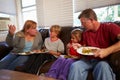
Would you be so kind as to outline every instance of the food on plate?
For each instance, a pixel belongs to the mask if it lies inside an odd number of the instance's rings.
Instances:
[[[84,54],[88,54],[92,52],[93,53],[98,50],[94,48],[84,47],[82,50],[83,55]]]

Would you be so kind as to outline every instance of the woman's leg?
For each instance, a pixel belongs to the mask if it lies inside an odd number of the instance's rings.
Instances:
[[[29,56],[20,56],[20,55],[12,62],[11,63],[8,68],[8,69],[13,70],[17,67],[15,66],[19,66],[23,64],[28,60]]]
[[[10,53],[4,57],[0,62],[0,69],[8,69],[9,65],[19,56],[11,53]]]
[[[100,61],[95,67],[93,71],[93,75],[95,80],[115,80],[115,75],[112,70],[108,63],[104,61]]]
[[[87,78],[88,73],[89,69],[91,69],[92,66],[91,65],[89,61],[89,60],[82,59],[73,63],[72,64],[70,67],[68,78],[68,80],[86,80]]]

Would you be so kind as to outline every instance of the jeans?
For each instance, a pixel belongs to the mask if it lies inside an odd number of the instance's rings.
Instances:
[[[84,58],[85,59],[82,59],[73,63],[70,68],[70,71],[68,76],[68,80],[87,80],[88,72],[90,70],[94,71],[93,72],[93,76],[94,80],[115,80],[115,75],[112,70],[108,63],[104,61],[99,61],[95,59],[93,59],[89,60]]]
[[[12,53],[10,53],[1,60],[0,61],[0,69],[5,69],[14,70],[16,66],[18,66],[26,62],[27,61],[29,56],[24,55],[26,56],[21,55],[17,55]]]

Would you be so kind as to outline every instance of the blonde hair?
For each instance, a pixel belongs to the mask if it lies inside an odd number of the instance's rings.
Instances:
[[[37,27],[37,23],[35,21],[31,20],[27,20],[24,25],[22,30],[24,33],[30,28],[36,28]]]
[[[61,27],[58,25],[52,25],[50,28],[50,32],[53,32],[54,31],[58,36],[61,30]]]
[[[73,31],[72,29],[71,35],[74,36],[79,42],[81,40],[82,30],[78,29],[74,29]]]

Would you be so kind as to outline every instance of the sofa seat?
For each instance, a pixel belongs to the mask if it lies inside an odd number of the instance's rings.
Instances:
[[[105,59],[109,63],[113,70],[116,75],[116,80],[120,80],[120,51],[117,52],[113,54],[112,54]],[[63,26],[60,34],[59,37],[63,42],[65,46],[65,50],[66,49],[66,46],[70,40],[71,31],[74,29],[78,28],[84,30],[83,28],[79,27],[65,26],[64,27]],[[54,61],[47,61],[41,66],[39,66],[38,72],[34,74],[36,74],[40,75],[38,74],[43,73],[47,72]],[[39,32],[41,32],[43,40],[47,37],[49,36],[49,30],[47,29],[40,29]],[[0,49],[0,53],[3,53],[1,54],[0,55],[0,57],[3,57],[2,54],[6,53],[7,54],[11,49],[11,48],[7,46],[7,47],[4,48],[6,49]],[[86,80],[93,80],[92,73],[90,70],[88,77],[88,79]],[[120,26],[120,22],[113,22],[115,23]],[[18,72],[19,70],[22,71],[21,67],[19,67]],[[66,51],[64,52],[65,56],[67,54]],[[33,62],[37,64],[39,62],[34,62],[34,59]],[[37,70],[35,69],[33,68],[33,70]],[[1,44],[0,46],[1,48]],[[32,57],[31,59],[33,59]],[[3,51],[5,52],[2,52]],[[24,70],[23,71],[24,73]]]

